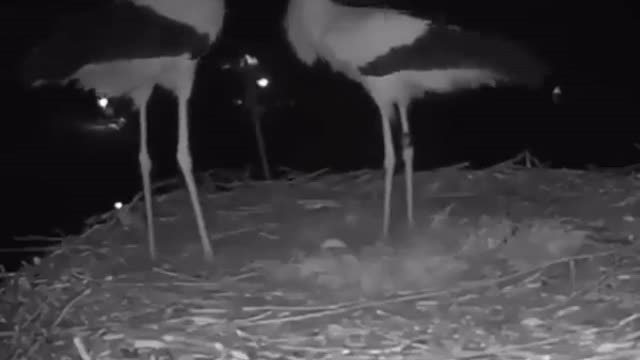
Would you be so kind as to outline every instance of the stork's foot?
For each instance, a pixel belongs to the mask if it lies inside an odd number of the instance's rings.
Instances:
[[[383,230],[376,242],[375,245],[386,245],[389,243],[390,239],[389,232],[388,230],[386,231]]]
[[[412,216],[411,218],[409,218],[407,222],[407,226],[408,230],[412,230],[415,226],[415,221]]]
[[[204,259],[206,263],[211,264],[214,262],[214,253],[210,244],[211,244],[210,239],[207,237],[203,238],[201,238],[201,242],[203,245],[203,253]],[[208,246],[204,244],[209,244]]]

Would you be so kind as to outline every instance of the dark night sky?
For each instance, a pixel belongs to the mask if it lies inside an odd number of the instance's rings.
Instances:
[[[414,103],[411,116],[416,148],[416,169],[425,169],[465,161],[480,166],[502,161],[528,148],[543,161],[559,166],[580,167],[590,163],[606,166],[633,164],[640,153],[633,147],[639,125],[635,86],[638,76],[634,24],[637,17],[625,2],[608,1],[590,5],[560,7],[557,2],[516,1],[494,2],[403,0],[394,2],[394,6],[427,16],[436,16],[468,28],[501,32],[530,46],[555,69],[547,88],[538,92],[501,90],[445,96]],[[263,97],[266,107],[276,101],[296,101],[293,107],[272,108],[265,117],[265,134],[272,163],[309,171],[327,167],[344,170],[382,166],[382,143],[376,109],[360,87],[320,66],[312,71],[299,64],[287,47],[281,32],[284,1],[233,0],[221,40],[200,67],[192,105],[192,148],[197,170],[258,164],[252,128],[245,110],[233,106],[233,99],[242,95],[242,80],[236,75],[221,72],[217,65],[222,57],[237,56],[249,51],[260,59],[274,84]],[[4,96],[2,138],[0,157],[4,209],[11,213],[3,218],[5,233],[45,233],[56,226],[66,230],[92,213],[107,210],[116,199],[127,200],[140,189],[137,166],[137,123],[131,122],[120,132],[100,134],[79,131],[79,124],[95,121],[92,98],[72,90],[25,91],[16,81],[21,57],[53,28],[53,19],[67,11],[89,6],[98,0],[49,1],[5,0],[0,11],[3,63],[0,73]],[[156,179],[177,175],[174,159],[176,118],[174,100],[165,93],[157,93],[151,104],[151,149]],[[565,92],[564,104],[551,104],[551,86],[562,85]]]

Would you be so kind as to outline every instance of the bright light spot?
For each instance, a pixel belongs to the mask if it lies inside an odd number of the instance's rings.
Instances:
[[[243,104],[243,100],[241,99],[236,99],[235,101],[234,99],[234,104],[237,105],[241,105]]]
[[[244,57],[245,60],[248,65],[253,66],[260,64],[257,58],[247,54]]]
[[[117,210],[119,210],[123,208],[123,203],[121,202],[117,202],[114,204],[114,208]]]
[[[264,77],[259,79],[256,82],[258,86],[262,88],[266,88],[269,84],[269,79],[268,79]]]
[[[562,90],[560,86],[555,86],[552,92],[552,101],[557,104],[560,103],[562,94]]]
[[[109,102],[108,98],[104,97],[99,97],[97,101],[97,103],[100,107],[104,109],[108,106]]]
[[[124,127],[125,123],[126,125],[126,119],[123,117],[121,117],[117,119],[115,123],[111,124],[110,124],[115,130],[119,130]]]
[[[86,123],[82,125],[82,130],[90,131],[96,133],[107,133],[121,130],[125,126],[128,121],[123,117],[118,118],[99,119],[91,123]]]

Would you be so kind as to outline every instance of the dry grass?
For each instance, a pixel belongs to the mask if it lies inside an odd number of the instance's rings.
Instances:
[[[174,183],[161,184],[155,201],[161,218],[156,223],[162,260],[157,264],[148,262],[138,196],[121,212],[112,212],[89,219],[87,232],[63,238],[50,254],[12,274],[2,274],[5,284],[0,293],[0,359],[270,359],[612,359],[639,359],[640,330],[638,295],[639,251],[635,244],[638,183],[634,177],[600,173],[520,167],[516,159],[482,171],[470,171],[457,166],[416,175],[417,228],[407,231],[403,224],[401,187],[394,205],[395,227],[391,241],[379,243],[382,181],[378,174],[368,171],[346,174],[292,174],[285,180],[261,184],[212,172],[199,177],[218,261],[212,268],[203,263],[186,192]]]

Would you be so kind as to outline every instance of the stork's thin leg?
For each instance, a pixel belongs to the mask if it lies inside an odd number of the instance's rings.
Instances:
[[[177,159],[185,179],[195,215],[199,234],[204,252],[204,257],[207,262],[213,262],[213,252],[204,220],[203,213],[199,201],[197,189],[192,171],[192,160],[189,147],[188,107],[188,102],[191,92],[191,88],[187,89],[182,89],[178,93],[179,129],[179,133],[177,155]]]
[[[139,159],[143,183],[143,188],[145,205],[146,219],[146,227],[150,257],[154,262],[157,258],[157,253],[153,220],[153,216],[152,197],[150,175],[152,164],[149,156],[147,134],[148,136],[147,115],[147,110],[148,96],[141,105],[139,110],[140,124],[140,146]]]
[[[267,181],[271,181],[271,175],[269,167],[269,163],[266,151],[266,147],[265,142],[263,137],[261,117],[265,110],[259,108],[252,110],[252,114],[256,138],[258,145],[259,152],[264,176]]]
[[[402,131],[402,154],[405,167],[406,195],[407,214],[408,224],[410,228],[414,226],[413,201],[413,166],[414,150],[412,141],[408,116],[408,104],[399,103],[398,106]]]
[[[386,109],[378,103],[378,106],[380,113],[382,125],[384,146],[384,159],[385,181],[384,209],[383,218],[383,238],[387,238],[389,234],[391,203],[392,182],[396,161],[391,129],[391,114],[388,109]]]

